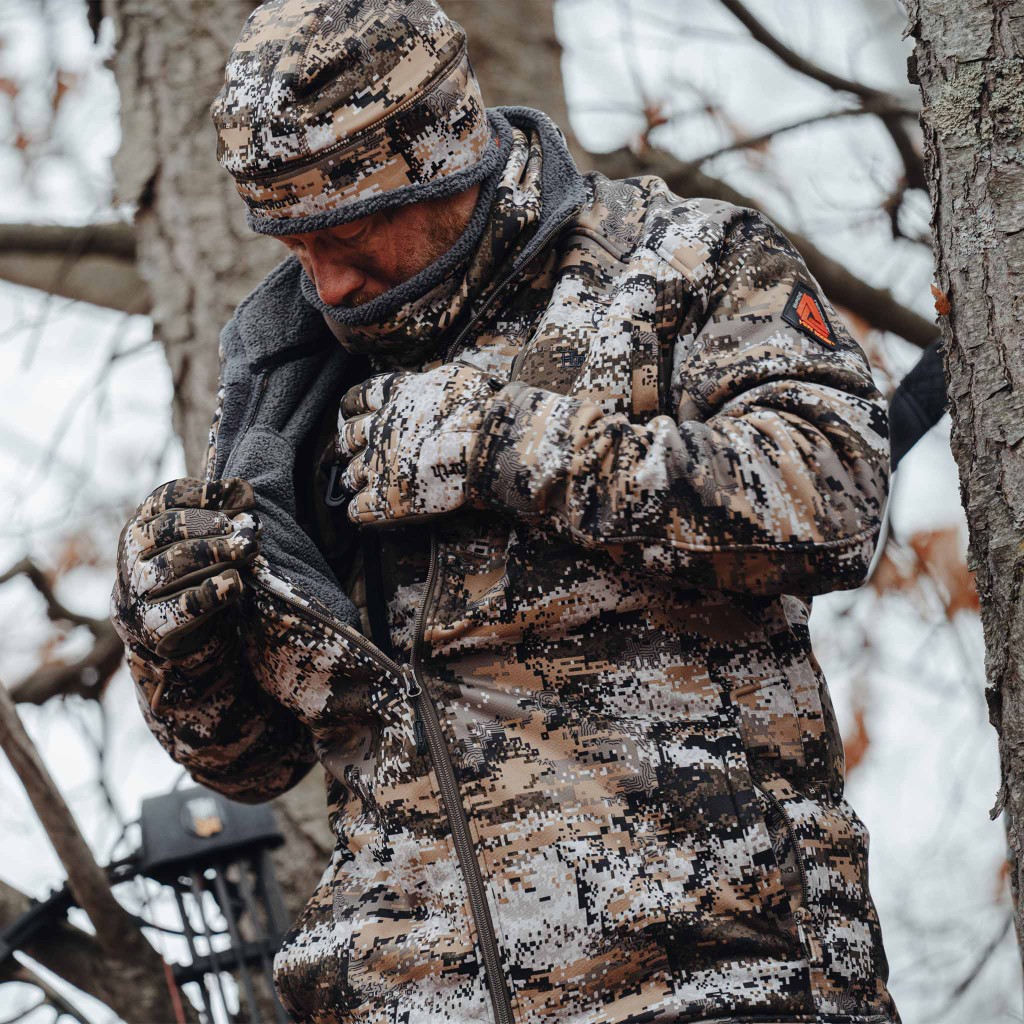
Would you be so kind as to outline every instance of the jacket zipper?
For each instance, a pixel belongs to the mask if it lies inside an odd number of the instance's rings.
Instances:
[[[278,598],[304,615],[315,620],[341,634],[392,675],[399,684],[403,681],[404,670],[399,664],[386,656],[380,649],[347,623],[321,613],[297,601],[289,595],[268,584],[258,577],[254,577],[254,582],[258,588]]]
[[[426,687],[422,671],[422,651],[428,608],[436,585],[438,549],[437,534],[431,531],[430,565],[423,597],[416,614],[410,669],[407,675],[406,691],[424,727],[433,765],[445,806],[454,843],[465,880],[485,968],[485,973],[497,1024],[514,1024],[509,993],[501,970],[495,931],[487,903],[482,875],[469,831],[468,820],[459,791],[449,750],[441,728],[436,706]]]
[[[486,900],[484,884],[454,772],[450,754],[441,728],[436,706],[425,685],[422,673],[422,652],[427,615],[437,580],[438,543],[436,531],[432,530],[429,566],[424,594],[415,618],[410,667],[406,679],[406,694],[413,703],[416,720],[415,726],[418,751],[421,729],[425,734],[435,772],[445,805],[454,843],[466,884],[485,968],[486,977],[497,1024],[513,1024],[514,1020],[510,997],[500,962],[494,926]],[[512,280],[521,274],[521,264],[512,268],[496,286],[486,301],[472,316],[447,349],[445,362],[449,362],[472,329],[505,291]],[[546,232],[536,249],[541,252],[576,214],[575,209]],[[517,355],[509,377],[513,377],[519,361]]]
[[[421,668],[422,648],[427,606],[432,597],[437,575],[437,537],[432,533],[430,568],[423,600],[417,612],[411,665],[403,667],[391,659],[348,624],[310,608],[257,577],[255,581],[258,588],[278,598],[304,615],[341,634],[392,675],[402,687],[413,708],[417,721],[415,729],[418,749],[424,734],[443,799],[461,869],[465,878],[485,966],[485,973],[498,1024],[514,1024],[510,999],[500,967],[495,934],[486,900],[482,878],[469,832],[468,822],[458,789],[450,756],[441,728],[436,708],[424,686]]]

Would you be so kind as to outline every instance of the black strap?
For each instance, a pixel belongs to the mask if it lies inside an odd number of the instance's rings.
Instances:
[[[948,403],[942,356],[942,342],[941,337],[927,348],[913,368],[903,379],[892,395],[889,406],[891,466],[894,471],[905,454],[944,416]]]
[[[370,624],[372,642],[394,661],[395,653],[392,645],[384,595],[380,537],[378,530],[366,529],[361,532],[363,543],[363,559],[367,612]]]

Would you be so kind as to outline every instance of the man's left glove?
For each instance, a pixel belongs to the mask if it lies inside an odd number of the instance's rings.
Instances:
[[[349,463],[341,479],[342,488],[354,495],[348,506],[348,517],[357,524],[377,523],[444,514],[475,503],[467,482],[473,450],[489,407],[504,382],[465,363],[446,364],[424,373],[395,373],[378,375],[349,390],[342,399],[339,414],[339,429],[334,456],[340,463]]]

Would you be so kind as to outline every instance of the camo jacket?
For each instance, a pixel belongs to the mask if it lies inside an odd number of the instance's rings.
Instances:
[[[514,1021],[524,1024],[712,1021],[853,1023],[898,1021],[867,875],[868,833],[843,797],[843,750],[828,692],[808,639],[811,596],[863,582],[877,536],[888,480],[887,422],[866,360],[789,242],[761,215],[714,201],[679,199],[657,178],[612,181],[589,174],[584,205],[446,354],[508,379],[489,415],[469,473],[491,508],[378,534],[387,607],[389,654],[335,615],[264,554],[252,570],[239,617],[237,654],[209,670],[128,650],[143,709],[157,737],[197,780],[240,800],[268,799],[292,785],[317,758],[326,768],[329,820],[338,844],[313,896],[285,939],[274,966],[283,1003],[297,1021]],[[267,285],[297,287],[286,264]],[[226,465],[214,429],[210,468]],[[165,701],[153,713],[147,702],[162,681]]]

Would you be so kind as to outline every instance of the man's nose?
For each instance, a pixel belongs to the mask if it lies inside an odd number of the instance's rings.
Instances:
[[[338,253],[314,247],[310,254],[310,266],[318,293],[322,301],[328,305],[336,305],[344,301],[346,297],[355,292],[365,283],[366,274],[339,257]]]

